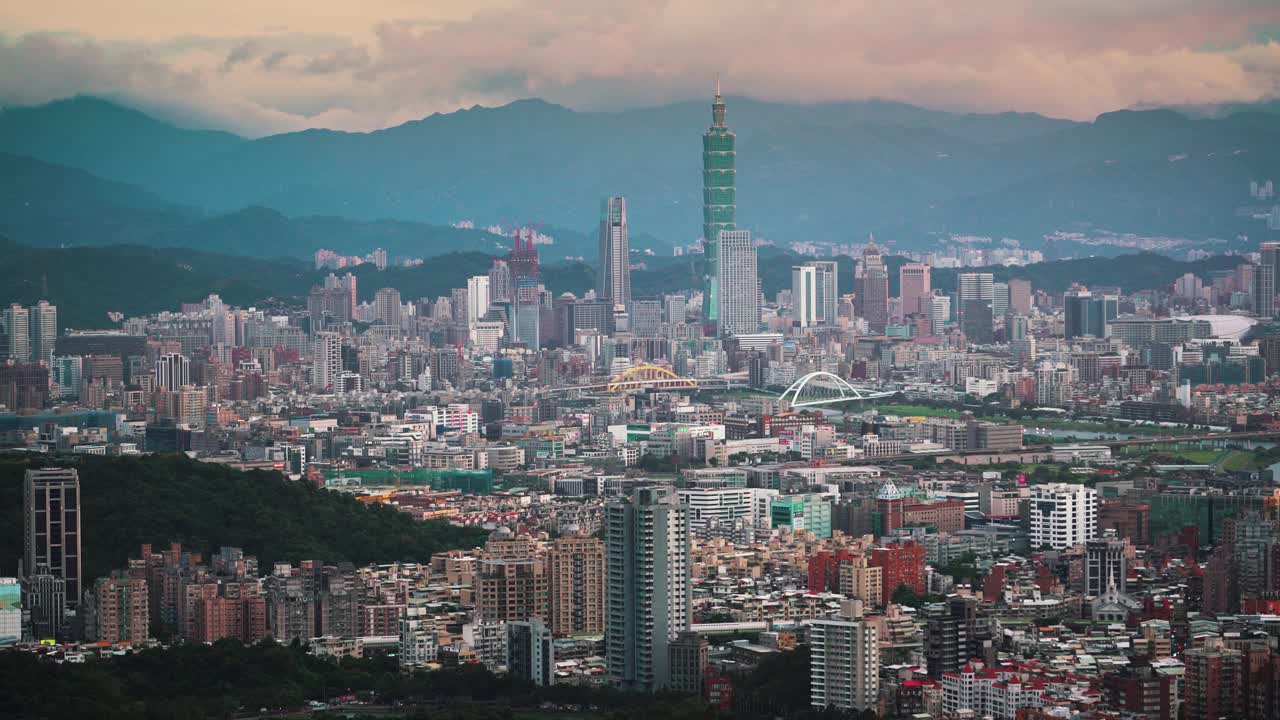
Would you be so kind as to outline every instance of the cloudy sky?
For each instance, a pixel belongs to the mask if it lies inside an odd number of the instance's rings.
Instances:
[[[951,110],[993,111],[1020,110],[1084,120],[1120,107],[1266,100],[1280,96],[1280,0],[751,0],[744,2],[689,0],[361,0],[352,3],[317,0],[76,0],[22,0],[0,4],[0,105],[27,105],[82,93],[114,97],[188,125],[225,128],[252,135],[316,127],[366,131],[473,104],[492,105],[535,96],[580,109],[618,109],[705,97],[718,71],[728,92],[770,100],[810,102],[878,97]]]

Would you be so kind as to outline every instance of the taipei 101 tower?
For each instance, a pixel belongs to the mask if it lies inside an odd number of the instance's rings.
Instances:
[[[726,125],[726,107],[721,94],[719,80],[717,76],[715,97],[712,107],[712,125],[703,135],[703,204],[705,263],[703,297],[703,325],[713,334],[718,323],[718,307],[717,268],[719,252],[719,233],[724,230],[735,230],[736,200],[735,135]]]

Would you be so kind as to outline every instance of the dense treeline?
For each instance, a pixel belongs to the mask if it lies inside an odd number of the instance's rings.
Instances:
[[[513,678],[494,675],[478,665],[409,674],[398,672],[394,658],[344,659],[339,661],[311,656],[300,645],[284,646],[268,641],[251,647],[229,639],[212,645],[185,645],[76,664],[57,664],[20,651],[0,652],[0,688],[5,693],[7,718],[175,718],[180,719],[225,718],[266,708],[272,711],[353,695],[378,707],[401,705],[407,717],[506,718],[546,703],[592,710],[577,717],[608,717],[622,719],[698,720],[722,717],[697,698],[620,692],[612,689],[562,685],[539,688]],[[779,717],[842,720],[873,720],[873,715],[856,716],[815,710],[809,706],[809,653],[803,648],[769,657],[756,670],[737,678],[733,716],[747,718]]]
[[[183,455],[42,457],[9,454],[0,456],[0,566],[6,575],[14,570],[22,552],[22,483],[25,468],[67,464],[79,468],[82,489],[84,572],[87,578],[95,578],[123,565],[142,543],[161,545],[178,540],[191,549],[210,552],[223,545],[237,546],[258,557],[263,568],[278,560],[316,559],[328,563],[348,561],[358,564],[399,561],[427,561],[432,553],[456,547],[472,547],[484,541],[485,532],[471,528],[459,528],[440,521],[419,522],[385,505],[367,507],[350,497],[289,480],[275,472],[242,472],[218,465],[194,461]]]

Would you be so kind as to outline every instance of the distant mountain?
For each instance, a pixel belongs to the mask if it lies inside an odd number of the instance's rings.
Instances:
[[[1060,230],[1104,230],[1201,238],[1270,237],[1246,194],[1249,180],[1271,177],[1280,163],[1280,115],[1256,111],[1200,120],[1164,109],[1108,113],[1087,124],[1023,114],[955,115],[885,101],[798,106],[729,98],[729,122],[738,134],[739,225],[774,241],[862,239],[871,231],[906,248],[926,248],[942,233],[1005,235],[1036,245],[1044,233]],[[565,228],[563,245],[548,249],[549,257],[594,256],[594,229],[603,195],[626,194],[634,238],[662,254],[701,235],[700,134],[710,122],[708,104],[694,102],[614,113],[582,113],[537,100],[440,114],[368,134],[313,130],[248,140],[224,133],[184,130],[102,100],[77,99],[0,113],[0,151],[80,168],[106,179],[131,184],[204,217],[267,207],[287,217],[337,218],[365,223],[416,222],[440,226],[455,220]],[[415,244],[441,243],[428,254],[474,248],[434,232]],[[394,223],[360,231],[358,235],[399,233]]]

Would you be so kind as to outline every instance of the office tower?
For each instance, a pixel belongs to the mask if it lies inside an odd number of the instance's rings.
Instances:
[[[736,136],[726,125],[726,109],[717,79],[716,92],[712,107],[713,115],[712,125],[702,136],[703,186],[703,235],[705,254],[705,272],[703,294],[703,323],[710,328],[718,325],[720,306],[718,281],[719,243],[721,231],[736,231],[736,189],[735,148]]]
[[[28,309],[29,319],[29,341],[31,345],[31,362],[43,362],[47,365],[51,363],[52,354],[57,335],[57,307],[42,299],[37,305],[32,306]]]
[[[46,567],[50,574],[65,581],[66,607],[77,608],[81,595],[81,569],[82,563],[80,486],[77,469],[69,468],[27,469],[24,478],[24,566],[27,572],[35,572],[37,568]]]
[[[951,300],[950,296],[938,294],[934,294],[929,298],[930,310],[931,329],[933,335],[939,335],[944,332],[951,319]]]
[[[992,273],[981,273],[967,272],[957,274],[957,301],[962,305],[967,300],[992,300],[994,291],[994,282]]]
[[[468,325],[473,326],[484,318],[490,308],[490,276],[486,275],[469,277],[467,284],[467,319]]]
[[[805,264],[815,269],[815,300],[814,317],[817,324],[834,325],[838,317],[839,293],[838,270],[838,263],[834,261],[813,261]]]
[[[388,262],[388,258],[386,250],[382,248],[376,248],[372,253],[372,259],[375,266],[380,271],[386,269]]]
[[[601,299],[612,301],[616,305],[627,305],[631,300],[628,230],[625,197],[613,196],[603,202],[599,235],[599,266],[597,280],[597,296]]]
[[[609,503],[605,511],[606,549],[606,657],[610,683],[624,689],[652,691],[668,687],[670,682],[670,642],[682,631],[689,629],[692,598],[689,523],[687,511],[670,487],[639,487],[631,497]]]
[[[126,573],[117,571],[110,576],[99,578],[94,582],[91,607],[86,608],[86,613],[91,616],[92,627],[91,638],[100,642],[140,644],[148,640],[150,617],[148,584],[144,577],[131,577]]]
[[[349,322],[354,318],[350,290],[337,286],[338,280],[332,277],[334,287],[316,286],[311,289],[308,298],[308,308],[310,319],[310,329],[313,334],[323,331],[327,326],[338,325]]]
[[[517,229],[513,237],[513,247],[508,256],[512,280],[512,303],[510,311],[510,338],[512,342],[522,343],[532,349],[538,349],[541,340],[539,282],[540,273],[539,254],[534,244],[534,234],[532,229]]]
[[[791,306],[792,327],[805,328],[816,323],[817,285],[817,273],[814,267],[807,265],[801,265],[792,267]]]
[[[507,302],[511,300],[511,288],[512,282],[510,268],[505,260],[495,259],[488,273],[489,281],[489,298],[491,303]]]
[[[1127,568],[1126,543],[1123,539],[1092,539],[1086,541],[1085,570],[1085,595],[1095,597],[1100,596],[1113,588],[1122,593],[1126,591]]]
[[[400,292],[394,288],[381,288],[375,292],[374,304],[377,322],[383,325],[392,327],[399,328],[402,320],[402,306]]]
[[[175,390],[191,384],[190,365],[189,359],[180,353],[167,353],[161,355],[157,360],[155,371],[156,383],[156,388],[162,390]]]
[[[1095,295],[1086,289],[1077,288],[1064,293],[1064,337],[1068,339],[1080,337],[1090,337],[1099,338],[1106,337],[1108,333],[1108,324],[1118,316],[1118,297],[1110,295]]]
[[[857,289],[857,298],[859,306],[859,315],[868,323],[868,331],[872,334],[884,334],[888,321],[888,273],[879,249],[872,238],[864,249],[862,257],[861,272]]]
[[[1022,315],[1030,314],[1032,307],[1032,288],[1030,280],[1018,279],[1012,279],[1007,282],[1009,293],[1009,307],[1012,312]]]
[[[23,361],[19,364],[10,364],[0,363],[0,403],[10,411],[37,410],[46,407],[50,393],[50,372],[48,367],[27,361]]]
[[[1275,314],[1274,309],[1277,284],[1280,280],[1280,242],[1262,242],[1260,249],[1261,260],[1254,273],[1253,300],[1254,312],[1261,317],[1271,317]]]
[[[507,671],[510,676],[544,687],[554,684],[555,676],[554,642],[551,630],[539,618],[532,618],[526,621],[507,622],[506,626],[507,632]]]
[[[598,634],[604,632],[604,584],[605,546],[599,539],[588,537],[562,537],[555,540],[547,555],[550,598],[549,621],[552,631],[559,636],[583,634]]]
[[[971,299],[961,302],[961,328],[969,342],[976,344],[989,344],[994,341],[992,304],[990,300]]]
[[[995,282],[993,286],[992,311],[993,317],[1003,318],[1008,312],[1010,301],[1010,288],[1007,283]]]
[[[930,678],[939,679],[946,673],[958,673],[972,658],[989,662],[995,659],[990,620],[979,614],[979,602],[977,597],[952,595],[943,603],[927,606],[925,612],[925,653],[927,660],[927,673]]]
[[[39,565],[31,569],[23,568],[28,575],[23,581],[23,597],[22,606],[29,615],[29,620],[31,635],[35,640],[64,639],[68,636],[67,589],[67,581],[62,577],[55,575],[47,565]]]
[[[9,577],[0,577],[0,648],[11,646],[22,639],[23,610],[22,601],[22,586],[17,578]]]
[[[669,645],[670,661],[670,681],[667,689],[675,693],[695,695],[702,692],[704,675],[709,659],[709,643],[706,637],[695,631],[681,631]]]
[[[1097,534],[1097,493],[1095,489],[1080,485],[1061,483],[1052,483],[1032,486],[1029,504],[1029,522],[1030,544],[1033,551],[1047,546],[1057,550],[1068,548],[1095,538]]]
[[[632,334],[638,337],[657,337],[660,333],[663,321],[663,302],[656,300],[636,300],[631,303],[630,318]]]
[[[663,318],[664,322],[672,324],[682,324],[686,322],[687,306],[687,299],[684,295],[678,294],[664,296],[663,303]]]
[[[1242,675],[1244,671],[1243,652],[1227,647],[1222,637],[1208,636],[1197,640],[1200,645],[1186,651],[1182,656],[1185,667],[1182,688],[1182,717],[1186,720],[1222,720],[1239,717],[1242,709]]]
[[[342,370],[342,347],[341,336],[334,332],[321,332],[317,334],[314,342],[313,373],[313,386],[317,389],[322,390],[332,387]]]
[[[877,626],[863,620],[861,601],[847,600],[838,617],[809,620],[810,670],[810,697],[812,706],[847,711],[861,711],[878,708],[880,657],[880,648]]]
[[[931,275],[931,268],[928,264],[918,263],[908,263],[899,268],[901,312],[905,315],[921,313],[928,314],[931,310],[928,299],[932,296]]]
[[[738,335],[758,332],[760,321],[759,281],[756,250],[748,230],[722,230],[717,243],[716,289],[718,294],[717,330],[720,335]]]
[[[7,341],[7,355],[5,359],[13,360],[18,363],[25,363],[29,362],[32,352],[30,337],[30,329],[29,310],[15,303],[4,309],[2,317]]]

